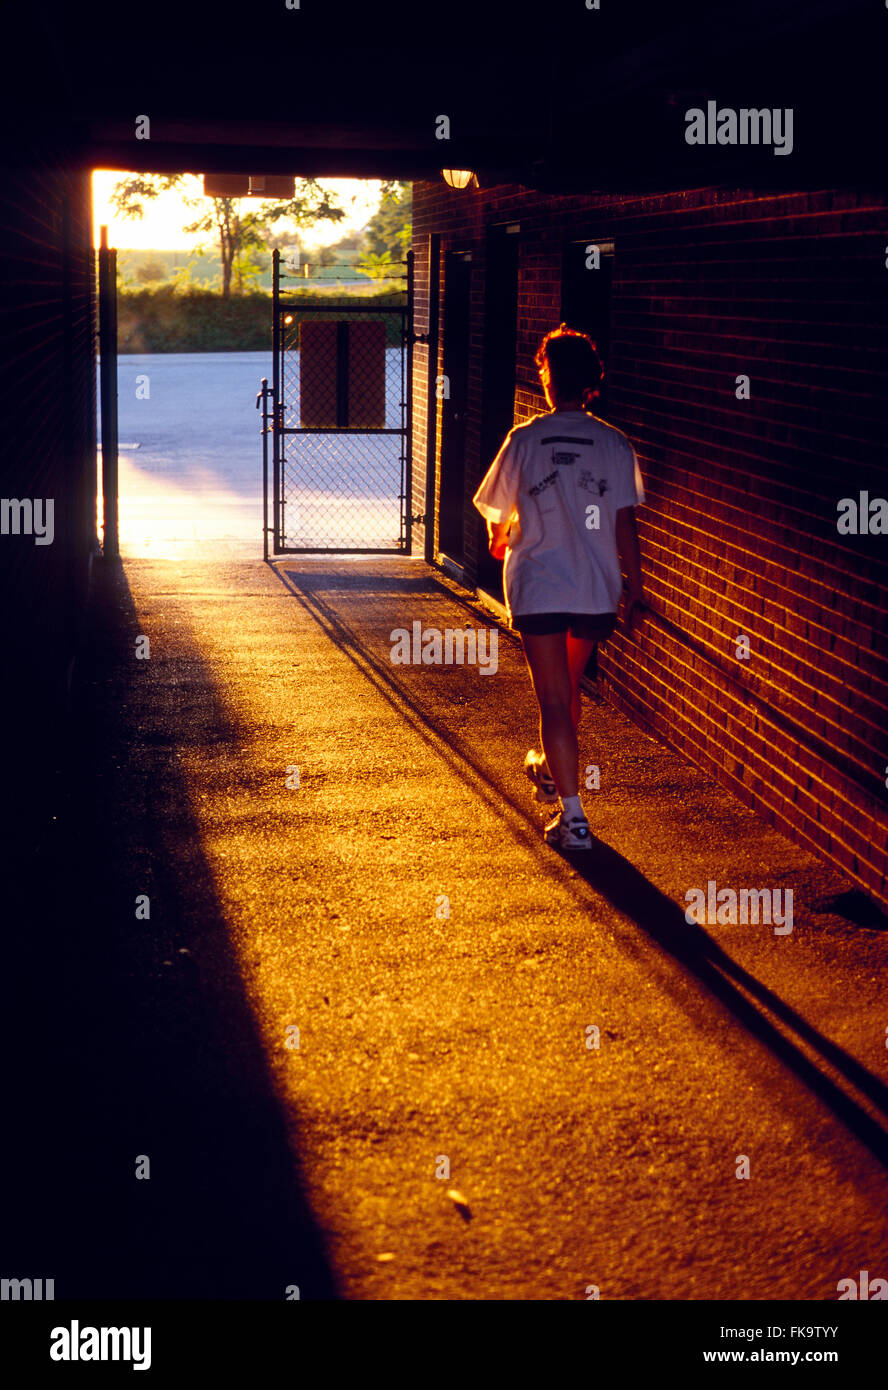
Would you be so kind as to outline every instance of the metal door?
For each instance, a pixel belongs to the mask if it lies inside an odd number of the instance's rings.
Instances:
[[[266,548],[277,554],[304,552],[353,553],[409,553],[411,512],[412,252],[398,286],[383,298],[370,298],[357,287],[350,293],[342,288],[323,301],[315,297],[323,282],[305,280],[282,265],[279,250],[273,254],[273,385],[261,395],[272,443],[271,477],[264,466]]]
[[[466,420],[469,374],[472,253],[448,252],[445,263],[444,302],[444,342],[443,367],[446,389],[443,399],[441,422],[441,467],[439,497],[439,550],[461,565],[465,558],[465,514]]]

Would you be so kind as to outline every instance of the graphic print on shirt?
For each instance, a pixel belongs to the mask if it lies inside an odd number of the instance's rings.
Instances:
[[[580,451],[560,449],[553,446],[550,458],[555,471],[549,473],[541,480],[528,488],[529,495],[535,498],[558,480],[557,468],[573,466],[581,456]],[[546,435],[539,441],[542,446],[572,444],[588,448],[593,446],[594,441],[584,436],[566,435]]]
[[[552,485],[557,481],[558,475],[556,471],[553,471],[536,484],[528,489],[531,496],[536,497],[548,487]]]
[[[475,507],[490,521],[511,523],[503,575],[505,597],[509,613],[538,614],[555,612],[612,613],[618,609],[623,583],[616,539],[616,518],[620,509],[644,502],[643,483],[632,443],[618,430],[580,410],[543,416],[512,429],[474,496]],[[590,512],[594,512],[597,525],[589,525]]]
[[[540,441],[541,445],[564,443],[579,444],[585,447],[594,447],[594,441],[584,436],[562,435],[555,435],[553,436],[544,436]]]
[[[588,470],[582,470],[577,478],[577,485],[580,489],[599,496],[603,496],[608,489],[608,480],[605,478],[596,479],[593,473]]]

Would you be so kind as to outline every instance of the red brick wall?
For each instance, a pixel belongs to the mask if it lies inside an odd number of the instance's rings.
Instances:
[[[468,422],[466,508],[468,569],[472,574],[478,533],[470,497],[490,460],[478,456],[483,389],[480,372],[486,224],[513,219],[521,222],[516,423],[545,409],[532,360],[539,338],[560,320],[561,245],[568,238],[615,240],[608,417],[634,440],[645,479],[648,501],[638,514],[646,581],[656,616],[637,641],[618,633],[602,657],[602,676],[611,697],[641,723],[707,770],[769,820],[841,867],[883,905],[888,905],[888,749],[887,536],[838,535],[836,501],[864,490],[888,497],[888,344],[886,338],[888,203],[883,195],[831,192],[779,195],[708,189],[650,196],[548,196],[512,187],[459,191],[432,183],[413,188],[418,331],[422,331],[429,233],[441,233],[441,249],[471,249],[474,254],[472,361]],[[414,461],[420,478],[425,466],[424,385],[427,360],[419,349]],[[750,377],[751,399],[736,399],[736,375]],[[751,659],[737,660],[735,637],[749,636]]]

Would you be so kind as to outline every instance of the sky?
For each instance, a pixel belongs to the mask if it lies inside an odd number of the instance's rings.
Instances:
[[[150,249],[190,250],[202,244],[215,245],[212,234],[185,235],[181,227],[196,218],[198,212],[184,206],[179,192],[174,190],[162,195],[147,205],[143,219],[124,219],[116,216],[109,200],[116,181],[128,176],[122,171],[95,170],[92,177],[93,193],[94,241],[99,246],[101,225],[108,225],[109,245],[122,250]],[[380,182],[372,180],[326,179],[320,181],[323,187],[334,190],[346,216],[338,224],[323,220],[314,227],[300,229],[300,239],[306,247],[323,246],[365,225],[378,207]],[[187,175],[184,188],[191,196],[203,194],[200,176]],[[283,232],[285,226],[283,222],[278,225]]]

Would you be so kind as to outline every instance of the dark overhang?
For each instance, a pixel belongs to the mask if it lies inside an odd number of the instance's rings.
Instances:
[[[584,0],[549,0],[543,4],[450,0],[441,6],[347,0],[301,0],[297,10],[278,0],[230,9],[189,0],[153,0],[150,8],[95,0],[83,7],[49,0],[5,15],[7,50],[34,79],[4,89],[4,161],[26,158],[32,145],[64,141],[76,157],[92,165],[148,171],[253,171],[381,178],[437,178],[442,167],[473,168],[483,183],[517,183],[560,191],[691,186],[718,182],[789,188],[884,182],[883,76],[888,48],[888,12],[871,0],[677,0],[657,5],[607,0],[591,11]],[[783,157],[767,145],[688,145],[686,111],[712,100],[722,107],[793,110],[793,150]],[[150,116],[151,140],[136,139],[136,116]],[[437,117],[450,121],[450,140],[437,139]]]

